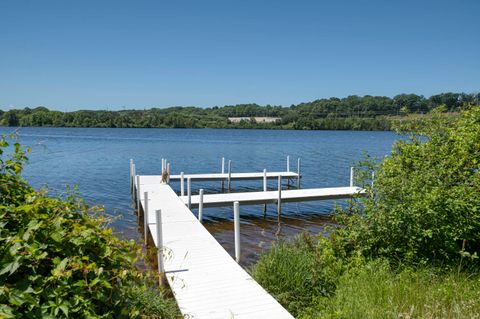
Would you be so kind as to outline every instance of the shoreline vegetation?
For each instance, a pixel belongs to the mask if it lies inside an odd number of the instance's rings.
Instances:
[[[410,139],[395,142],[391,155],[380,160],[367,157],[357,164],[357,184],[366,188],[368,197],[353,199],[348,208],[338,208],[334,217],[338,225],[317,236],[303,234],[289,242],[277,242],[251,269],[253,277],[297,318],[361,319],[366,318],[480,318],[480,160],[480,106],[474,106],[462,111],[454,121],[434,113],[425,123],[404,123],[396,130],[410,134]],[[375,182],[371,183],[371,172],[375,171]]]
[[[428,117],[420,116],[411,121],[397,121],[394,128],[400,133],[408,133],[410,138],[396,142],[390,155],[380,160],[366,157],[357,164],[356,184],[365,187],[369,196],[352,200],[348,208],[338,208],[334,218],[338,225],[316,236],[303,234],[289,242],[278,242],[249,269],[256,280],[297,318],[480,318],[480,161],[480,106],[462,104],[458,117],[444,116],[445,106],[439,106],[431,110]],[[135,266],[137,258],[144,258],[135,242],[120,239],[114,234],[104,213],[98,207],[90,207],[73,192],[64,197],[52,198],[45,189],[35,190],[20,176],[29,151],[20,147],[13,136],[0,138],[0,318],[62,318],[71,317],[108,318],[176,318],[181,316],[174,301],[163,288],[156,286],[156,276]],[[370,179],[375,171],[374,185]]]
[[[142,110],[84,110],[68,112],[54,111],[42,106],[33,108],[16,109],[5,111],[0,110],[0,126],[25,127],[85,127],[108,128],[226,128],[251,129],[331,130],[392,130],[398,121],[407,121],[430,117],[431,111],[439,109],[448,116],[455,117],[465,105],[478,105],[480,101],[480,93],[441,93],[427,98],[421,95],[411,94],[400,94],[392,98],[384,96],[350,96],[343,98],[320,99],[287,107],[267,105],[248,104],[217,106],[208,108],[186,107],[153,108]]]

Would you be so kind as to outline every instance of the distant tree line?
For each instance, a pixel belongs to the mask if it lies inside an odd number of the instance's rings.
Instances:
[[[50,110],[44,107],[17,109],[5,111],[0,110],[0,126],[7,126],[85,127],[131,128],[135,127],[156,128],[264,128],[268,129],[357,130],[390,130],[392,118],[412,114],[426,114],[432,110],[440,107],[446,112],[457,112],[466,104],[480,104],[480,94],[452,93],[441,93],[427,98],[421,95],[411,94],[401,94],[392,98],[384,96],[350,96],[343,98],[337,98],[321,99],[288,107],[266,105],[248,104],[217,106],[209,108],[186,107],[153,108],[146,110],[93,111],[86,110],[67,112]],[[228,117],[278,117],[282,119],[273,123],[256,123],[253,119],[234,123],[229,121]]]

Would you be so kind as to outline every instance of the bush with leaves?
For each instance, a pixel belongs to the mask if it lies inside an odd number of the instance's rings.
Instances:
[[[165,298],[162,291],[153,291],[154,287],[152,279],[137,269],[136,264],[140,251],[134,241],[121,240],[112,233],[112,229],[108,227],[108,220],[99,208],[89,207],[75,195],[71,195],[66,198],[50,198],[44,191],[40,192],[36,191],[20,178],[22,166],[26,159],[26,155],[18,143],[10,147],[7,139],[3,137],[0,141],[0,174],[2,199],[0,203],[0,318],[48,318],[71,317],[100,318],[129,318],[134,317],[169,318],[176,317],[178,313],[175,303],[170,299]],[[12,153],[8,158],[4,151],[11,148]]]
[[[392,154],[377,165],[374,187],[369,187],[370,196],[354,207],[357,214],[347,219],[347,228],[341,229],[337,237],[346,239],[351,248],[363,251],[367,257],[384,257],[396,262],[409,263],[457,263],[460,259],[474,261],[480,253],[480,107],[474,107],[463,112],[455,123],[441,116],[435,117],[427,123],[409,129],[415,129],[409,139],[396,142]],[[370,160],[362,165],[368,170],[373,166]],[[370,174],[362,171],[364,177]]]
[[[434,112],[431,119],[398,124],[400,133],[409,132],[410,136],[395,143],[391,154],[379,162],[367,156],[356,167],[357,184],[366,188],[368,197],[352,199],[348,208],[339,208],[339,213],[335,216],[338,226],[318,236],[316,241],[302,236],[289,243],[276,243],[270,251],[262,255],[252,270],[255,279],[279,300],[294,316],[341,318],[383,317],[368,314],[368,310],[374,308],[377,314],[395,313],[411,307],[411,317],[439,317],[438,312],[459,313],[454,316],[446,315],[441,317],[469,317],[478,311],[464,305],[478,306],[479,269],[480,239],[480,106],[463,111],[457,121]],[[408,296],[420,286],[429,284],[432,274],[438,279],[415,296],[418,300],[428,300],[424,303],[415,303]],[[376,308],[371,305],[378,302],[379,290],[388,292],[386,301]],[[468,298],[450,298],[457,286]],[[355,315],[356,304],[364,302],[369,305]],[[394,289],[398,286],[409,293],[403,295]],[[356,283],[358,290],[349,289],[349,283]],[[376,173],[372,187],[372,172]],[[442,285],[444,278],[449,284]],[[381,274],[375,278],[371,273]]]

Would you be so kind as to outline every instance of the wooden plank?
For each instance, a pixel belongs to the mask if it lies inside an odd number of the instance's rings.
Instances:
[[[148,192],[148,204],[149,212],[153,212],[160,208],[162,212],[162,226],[165,258],[164,260],[166,277],[183,315],[189,318],[289,318],[293,318],[284,308],[243,270],[194,216],[184,203],[167,184],[160,184],[155,180],[141,176],[139,184],[141,197],[140,204],[144,206],[144,192]],[[148,213],[148,228],[153,235],[157,232],[154,213]],[[155,244],[157,236],[153,236]]]
[[[281,202],[315,201],[350,198],[357,195],[365,196],[365,190],[359,187],[335,187],[333,188],[320,188],[304,189],[282,190],[281,195]],[[237,193],[215,194],[203,195],[203,207],[217,207],[232,206],[234,202],[238,201],[242,205],[253,205],[271,203],[276,203],[278,199],[278,191],[269,191],[265,192],[245,192]],[[199,195],[195,195],[191,197],[191,207],[198,207],[199,201]],[[188,196],[180,196],[181,200],[186,204],[188,200]]]

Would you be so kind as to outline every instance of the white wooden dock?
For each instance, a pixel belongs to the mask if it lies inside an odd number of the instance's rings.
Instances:
[[[280,194],[282,202],[289,202],[310,201],[327,200],[351,198],[358,195],[362,196],[365,194],[365,190],[359,187],[351,187],[318,188],[306,189],[281,190]],[[279,191],[244,192],[238,193],[212,194],[203,195],[203,207],[215,207],[232,206],[234,202],[239,202],[240,205],[253,205],[260,204],[277,203],[279,195]],[[194,208],[198,207],[200,202],[200,195],[193,195],[191,198],[191,207]],[[181,200],[186,204],[188,204],[188,196],[180,196]]]
[[[230,177],[228,173],[212,173],[208,174],[184,174],[184,180],[189,178],[193,181],[217,181],[226,180]],[[263,172],[246,172],[242,173],[231,173],[231,180],[263,180],[264,176]],[[296,172],[266,172],[266,177],[269,179],[276,179],[280,176],[284,179],[288,178],[295,179],[299,176]],[[171,181],[181,180],[181,175],[171,175],[170,178]]]
[[[365,190],[354,186],[354,170],[350,169],[350,187],[300,189],[300,159],[297,160],[297,172],[290,172],[290,159],[287,155],[287,172],[271,172],[231,173],[231,161],[228,161],[228,173],[225,173],[225,159],[222,158],[221,173],[170,175],[170,163],[162,158],[162,172],[167,183],[162,182],[162,175],[138,176],[132,159],[130,163],[131,189],[135,199],[139,215],[143,210],[145,239],[147,243],[147,234],[151,234],[156,247],[160,247],[157,256],[159,272],[164,273],[178,303],[180,310],[185,318],[281,318],[294,318],[239,265],[241,253],[240,218],[240,205],[277,203],[278,223],[280,223],[281,207],[282,202],[323,200],[349,198],[359,195],[365,195]],[[233,204],[234,210],[235,261],[205,228],[201,223],[204,207],[229,206]],[[191,196],[191,181],[220,181],[222,190],[226,181],[230,190],[231,180],[260,180],[263,179],[263,192],[210,194],[204,195],[204,190],[200,188],[199,195]],[[297,190],[282,190],[283,179],[296,179]],[[181,189],[179,197],[167,182],[179,180]],[[277,179],[277,191],[268,191],[267,179]],[[198,219],[192,214],[190,207],[199,207]],[[187,180],[187,196],[183,196],[185,192],[184,180]]]
[[[184,174],[183,179],[186,180],[191,179],[191,181],[227,181],[229,177],[229,173],[201,173],[199,174]],[[261,180],[265,177],[263,172],[245,172],[243,173],[231,173],[230,180]],[[297,179],[299,175],[295,172],[266,172],[267,179],[274,179],[276,180],[279,176],[283,179]],[[161,175],[142,175],[142,179],[149,183],[160,183],[161,179],[162,179]],[[182,179],[182,175],[172,175],[169,177],[170,181],[181,181]]]
[[[163,242],[164,268],[167,279],[183,315],[187,318],[261,318],[293,318],[285,309],[241,268],[195,217],[169,185],[159,183],[159,179],[151,176],[137,176],[135,184],[140,195],[139,202],[148,219],[148,229],[151,234],[157,234],[157,227],[155,211],[161,209],[161,225]],[[157,236],[153,235],[155,245],[159,245]],[[144,192],[148,192],[148,201],[145,203]]]

